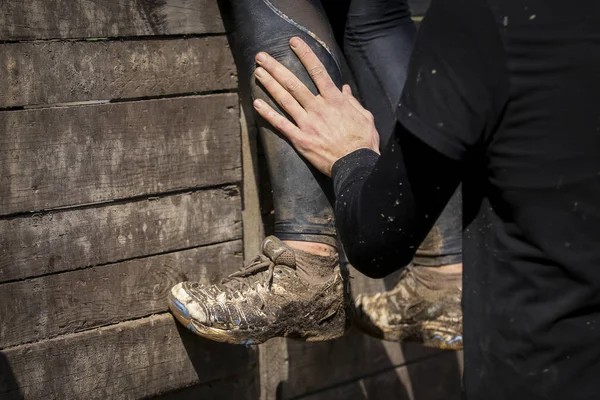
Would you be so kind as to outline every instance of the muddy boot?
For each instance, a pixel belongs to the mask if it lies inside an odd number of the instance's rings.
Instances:
[[[421,342],[424,346],[443,349],[463,349],[461,300],[462,294],[462,273],[451,274],[438,272],[435,267],[415,267],[409,266],[403,271],[399,282],[393,290],[372,295],[358,295],[355,303],[356,307],[355,324],[366,333],[372,336],[389,341],[400,341],[409,340]]]
[[[206,286],[192,282],[178,283],[170,292],[169,307],[177,319],[192,332],[209,339],[235,344],[260,344],[273,337],[287,337],[309,341],[323,341],[341,337],[349,325],[349,311],[350,298],[346,279],[342,277],[337,254],[333,256],[320,256],[288,247],[275,237],[269,236],[263,243],[263,254],[239,271],[231,275],[221,284]]]

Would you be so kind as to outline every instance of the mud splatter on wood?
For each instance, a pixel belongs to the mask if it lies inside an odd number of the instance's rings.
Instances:
[[[75,399],[90,400],[143,398],[199,383],[205,383],[237,375],[253,369],[255,364],[255,351],[249,347],[227,345],[199,339],[178,326],[169,313],[53,339],[38,343],[14,347],[3,352],[4,362],[0,363],[0,399],[11,398],[13,393],[22,393],[20,398],[35,399]]]
[[[224,31],[216,0],[86,0],[82,1],[62,0],[3,0],[0,16],[0,40],[49,39],[123,37],[155,35],[167,35],[220,33]]]
[[[43,42],[3,44],[0,51],[0,69],[7,72],[0,81],[0,108],[100,100],[123,99],[234,89],[237,85],[237,76],[230,49],[224,36],[175,40],[112,41],[86,42]]]
[[[68,210],[39,215],[17,217],[0,221],[0,281],[19,279],[117,261],[241,238],[241,198],[235,186],[137,201],[94,208]]]
[[[0,348],[17,345],[63,334],[76,332],[167,311],[167,295],[172,286],[186,279],[209,284],[215,283],[242,267],[242,245],[240,240],[219,244],[97,267],[90,268],[0,285],[0,296],[2,303],[0,310]],[[45,310],[40,313],[31,313],[30,310]]]
[[[177,190],[241,181],[241,163],[238,112],[238,98],[236,94],[215,95],[91,106],[0,112],[0,215],[113,200]]]

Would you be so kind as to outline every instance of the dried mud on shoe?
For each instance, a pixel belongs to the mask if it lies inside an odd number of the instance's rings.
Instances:
[[[200,336],[213,340],[235,344],[260,344],[273,337],[286,337],[308,341],[324,341],[340,337],[347,331],[350,321],[350,297],[346,277],[342,276],[337,256],[312,258],[300,251],[290,248],[274,237],[268,237],[263,244],[263,253],[239,271],[233,274],[221,284],[203,285],[193,282],[182,282],[172,288],[169,298],[169,306],[173,314],[186,328]],[[307,270],[319,271],[318,276],[305,278],[299,276],[298,259],[317,260],[330,268],[329,276],[325,275],[320,265],[302,269],[304,276]]]
[[[417,341],[428,347],[452,350],[463,349],[463,321],[461,305],[462,287],[458,279],[456,284],[446,284],[438,288],[431,288],[424,284],[415,273],[415,269],[420,267],[409,267],[402,274],[399,282],[394,289],[372,295],[358,295],[355,304],[355,315],[354,322],[357,327],[369,335],[388,341]],[[440,275],[440,279],[446,278]]]

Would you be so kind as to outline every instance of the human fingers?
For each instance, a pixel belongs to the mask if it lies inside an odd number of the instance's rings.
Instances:
[[[306,116],[306,112],[294,97],[273,78],[266,70],[259,66],[259,67],[255,69],[255,76],[273,98],[282,108],[288,114],[297,122]]]
[[[327,72],[323,64],[312,50],[308,44],[298,37],[295,37],[290,40],[290,45],[292,49],[300,59],[316,86],[321,96],[325,98],[339,96],[340,92]]]
[[[317,101],[315,97],[305,85],[290,71],[271,56],[264,52],[259,52],[256,57],[256,62],[266,71],[292,96],[306,109],[312,105],[314,108],[314,102]]]
[[[346,84],[342,88],[342,92],[346,98],[352,105],[352,106],[364,116],[371,121],[374,122],[373,114],[364,108],[357,99],[353,96],[352,91],[350,86]]]
[[[263,118],[276,129],[293,142],[300,136],[300,132],[299,128],[286,118],[275,110],[264,101],[260,99],[256,99],[253,103],[254,107],[259,114]]]

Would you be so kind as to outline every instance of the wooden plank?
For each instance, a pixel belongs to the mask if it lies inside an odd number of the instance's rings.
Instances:
[[[4,360],[0,364],[0,399],[41,399],[45,400],[74,399],[90,400],[97,399],[134,399],[150,396],[183,387],[238,375],[253,368],[255,364],[255,350],[244,346],[234,346],[203,340],[179,327],[170,314],[160,315],[26,345],[11,348],[0,353]]]
[[[70,210],[37,215],[0,220],[0,281],[19,279],[118,261],[148,255],[237,239],[241,237],[241,203],[238,188],[233,186],[221,188],[136,201],[123,204],[112,204],[101,207]]]
[[[80,1],[48,0],[3,0],[0,16],[0,40],[48,39],[61,38],[89,38],[158,35],[220,33],[224,31],[216,0],[84,0]]]
[[[279,385],[279,390],[282,398],[293,398],[367,375],[385,369],[395,368],[410,362],[432,356],[441,351],[422,347],[415,343],[401,343],[384,342],[367,336],[357,331],[352,331],[343,338],[331,342],[315,343],[304,343],[292,341],[288,341],[287,345],[288,375],[287,380]]]
[[[456,356],[454,352],[446,352],[436,356],[411,364],[364,377],[338,386],[332,387],[316,393],[298,398],[305,400],[326,400],[333,399],[356,400],[385,400],[389,399],[406,400],[439,399],[450,400],[459,400],[461,396],[461,373],[457,368]]]
[[[171,287],[177,283],[186,280],[198,281],[207,284],[217,282],[242,266],[242,245],[240,240],[226,243],[97,267],[46,276],[38,278],[0,285],[0,296],[3,300],[0,305],[0,348],[11,346],[116,323],[120,321],[167,311],[167,296]]]
[[[58,6],[58,0],[4,0],[3,7],[7,10],[0,15],[0,40],[14,40],[68,38],[92,38],[182,34],[224,33],[222,20],[215,0],[177,0],[149,1],[123,0],[119,1],[103,0],[97,1],[63,2]],[[410,4],[413,15],[423,16],[431,0],[411,0]]]
[[[245,259],[251,259],[255,257],[261,249],[262,242],[265,236],[264,232],[264,228],[261,217],[260,200],[256,154],[258,134],[256,126],[253,119],[246,114],[241,106],[240,111],[241,141],[243,169],[243,209],[242,213],[244,236],[244,253]]]
[[[233,94],[215,95],[76,107],[0,112],[0,215],[113,200],[177,190],[229,183],[241,180],[241,161],[237,95]]]
[[[180,390],[164,394],[153,398],[153,400],[213,400],[224,399],[247,400],[257,400],[259,397],[259,385],[260,377],[255,369],[238,376],[229,377],[225,380],[221,380],[206,384],[193,386]]]
[[[37,42],[4,44],[0,46],[0,70],[5,71],[0,82],[0,108],[19,106],[130,98],[210,91],[236,88],[237,77],[231,53],[225,36],[168,40],[77,42]]]

